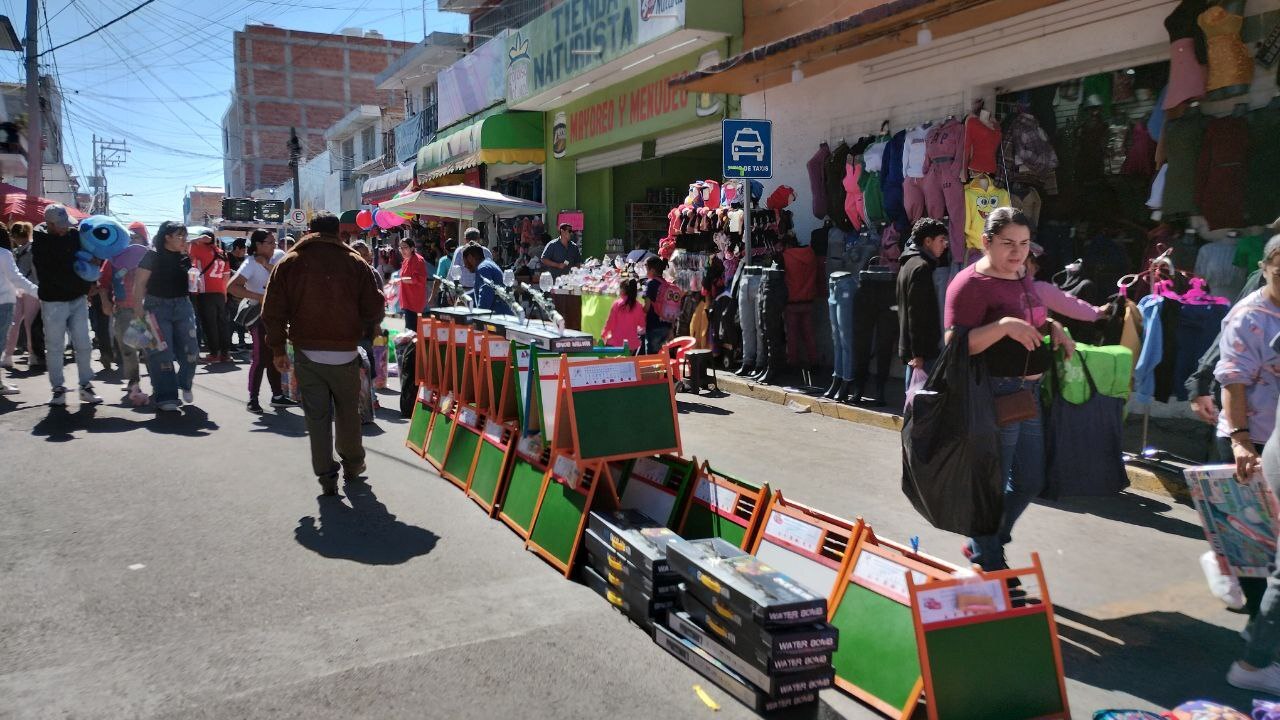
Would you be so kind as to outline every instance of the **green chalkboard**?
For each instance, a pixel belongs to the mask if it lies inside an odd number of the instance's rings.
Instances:
[[[486,506],[492,506],[496,497],[505,458],[505,451],[488,442],[481,442],[479,451],[472,476],[469,491]]]
[[[492,391],[495,395],[503,393],[503,383],[506,377],[508,364],[506,360],[492,360],[490,366],[492,378]],[[505,412],[513,418],[517,413],[516,383],[513,379],[505,389]],[[494,409],[503,408],[503,397],[494,397],[493,403]]]
[[[430,423],[433,412],[420,402],[415,402],[407,437],[406,445],[420,454],[423,452]]]
[[[465,484],[470,474],[475,458],[475,452],[481,437],[477,432],[466,426],[460,424],[456,429],[452,443],[448,449],[442,474],[460,484]]]
[[[501,505],[501,514],[514,525],[527,533],[532,523],[545,472],[540,470],[523,458],[517,456],[514,461],[510,477]]]
[[[474,393],[461,391],[464,372],[464,367],[468,354],[467,348],[463,345],[459,345],[455,347],[455,361],[451,378],[451,389],[464,398],[468,398]]]
[[[837,678],[846,681],[895,708],[903,708],[909,700],[921,675],[916,637],[911,608],[855,583],[850,582],[830,622],[840,631],[840,642],[832,660]]]
[[[574,418],[577,426],[579,459],[584,460],[636,454],[658,454],[678,451],[673,400],[670,384],[664,383],[573,391]]]
[[[679,533],[683,538],[692,539],[720,538],[738,547],[742,546],[746,536],[747,528],[722,517],[703,505],[694,502],[690,507],[683,527]]]
[[[450,415],[442,413],[437,415],[436,419],[430,430],[427,440],[427,445],[424,456],[438,463],[442,462],[447,445],[451,429],[454,423],[453,419]]]
[[[580,536],[579,529],[582,523],[588,497],[555,480],[550,480],[547,485],[530,534],[530,541],[543,549],[564,564],[569,563]]]
[[[932,630],[926,628],[925,642],[932,683],[930,701],[937,710],[937,716],[949,720],[1022,720],[1064,713],[1066,707],[1061,693],[1048,618],[1043,611],[1031,614]],[[999,692],[992,693],[991,682],[999,684]]]

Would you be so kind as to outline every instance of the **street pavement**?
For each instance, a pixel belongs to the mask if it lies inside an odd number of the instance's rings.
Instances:
[[[97,388],[108,404],[97,408],[49,409],[46,377],[14,375],[22,395],[0,399],[0,507],[0,718],[693,718],[713,716],[691,688],[699,684],[722,705],[717,718],[754,717],[752,713],[671,657],[588,588],[566,580],[403,446],[406,427],[393,394],[383,394],[377,427],[367,431],[368,485],[335,499],[319,499],[299,408],[253,416],[244,410],[246,365],[202,367],[196,378],[195,403],[173,420],[121,405],[118,375],[101,373]],[[1167,708],[1189,698],[1208,697],[1246,707],[1250,696],[1224,683],[1244,622],[1208,594],[1197,559],[1207,547],[1192,509],[1155,496],[1128,492],[1118,497],[1033,505],[1017,527],[1009,561],[1017,566],[1039,551],[1057,609],[1073,715],[1084,718],[1101,707]],[[959,563],[960,538],[928,527],[901,494],[898,434],[744,398],[681,395],[680,424],[685,453],[745,479],[768,482],[789,498],[847,518],[862,516],[883,536],[901,541],[919,535],[922,551]],[[825,691],[819,709],[800,717],[875,718],[880,716],[838,691]],[[993,693],[1007,679],[991,677]]]

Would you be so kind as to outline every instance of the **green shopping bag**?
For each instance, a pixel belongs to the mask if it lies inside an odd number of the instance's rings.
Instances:
[[[1128,348],[1118,345],[1097,346],[1077,343],[1075,353],[1069,361],[1064,359],[1059,351],[1056,356],[1057,370],[1061,379],[1061,396],[1070,403],[1081,404],[1089,399],[1090,392],[1081,363],[1086,361],[1099,392],[1107,396],[1127,400],[1131,387],[1133,360],[1132,353]],[[1048,392],[1048,382],[1044,386]]]

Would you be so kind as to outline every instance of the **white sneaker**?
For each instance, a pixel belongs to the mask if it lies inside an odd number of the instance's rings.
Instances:
[[[1264,668],[1253,670],[1247,670],[1237,661],[1231,667],[1226,678],[1228,683],[1237,688],[1267,693],[1276,696],[1280,696],[1280,664],[1272,664]]]
[[[175,402],[170,401],[161,403],[157,406],[158,411],[171,412],[179,412],[179,405]]]
[[[97,405],[102,403],[103,399],[95,394],[92,384],[87,384],[80,387],[79,392],[79,400],[82,405]]]
[[[19,394],[19,390],[16,386],[7,384],[0,383],[0,395],[14,395]]]
[[[189,404],[193,403],[193,394],[192,390],[188,389],[184,389],[181,391],[182,403]]]
[[[66,401],[65,396],[67,388],[60,386],[53,389],[51,398],[48,404],[51,406],[66,406]]]

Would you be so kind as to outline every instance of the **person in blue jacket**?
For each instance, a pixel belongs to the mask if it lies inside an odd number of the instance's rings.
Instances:
[[[477,245],[468,245],[463,249],[462,260],[465,267],[477,276],[472,293],[474,307],[489,310],[497,314],[512,314],[509,306],[495,294],[495,287],[503,287],[503,271],[493,260],[486,257],[483,248]]]

